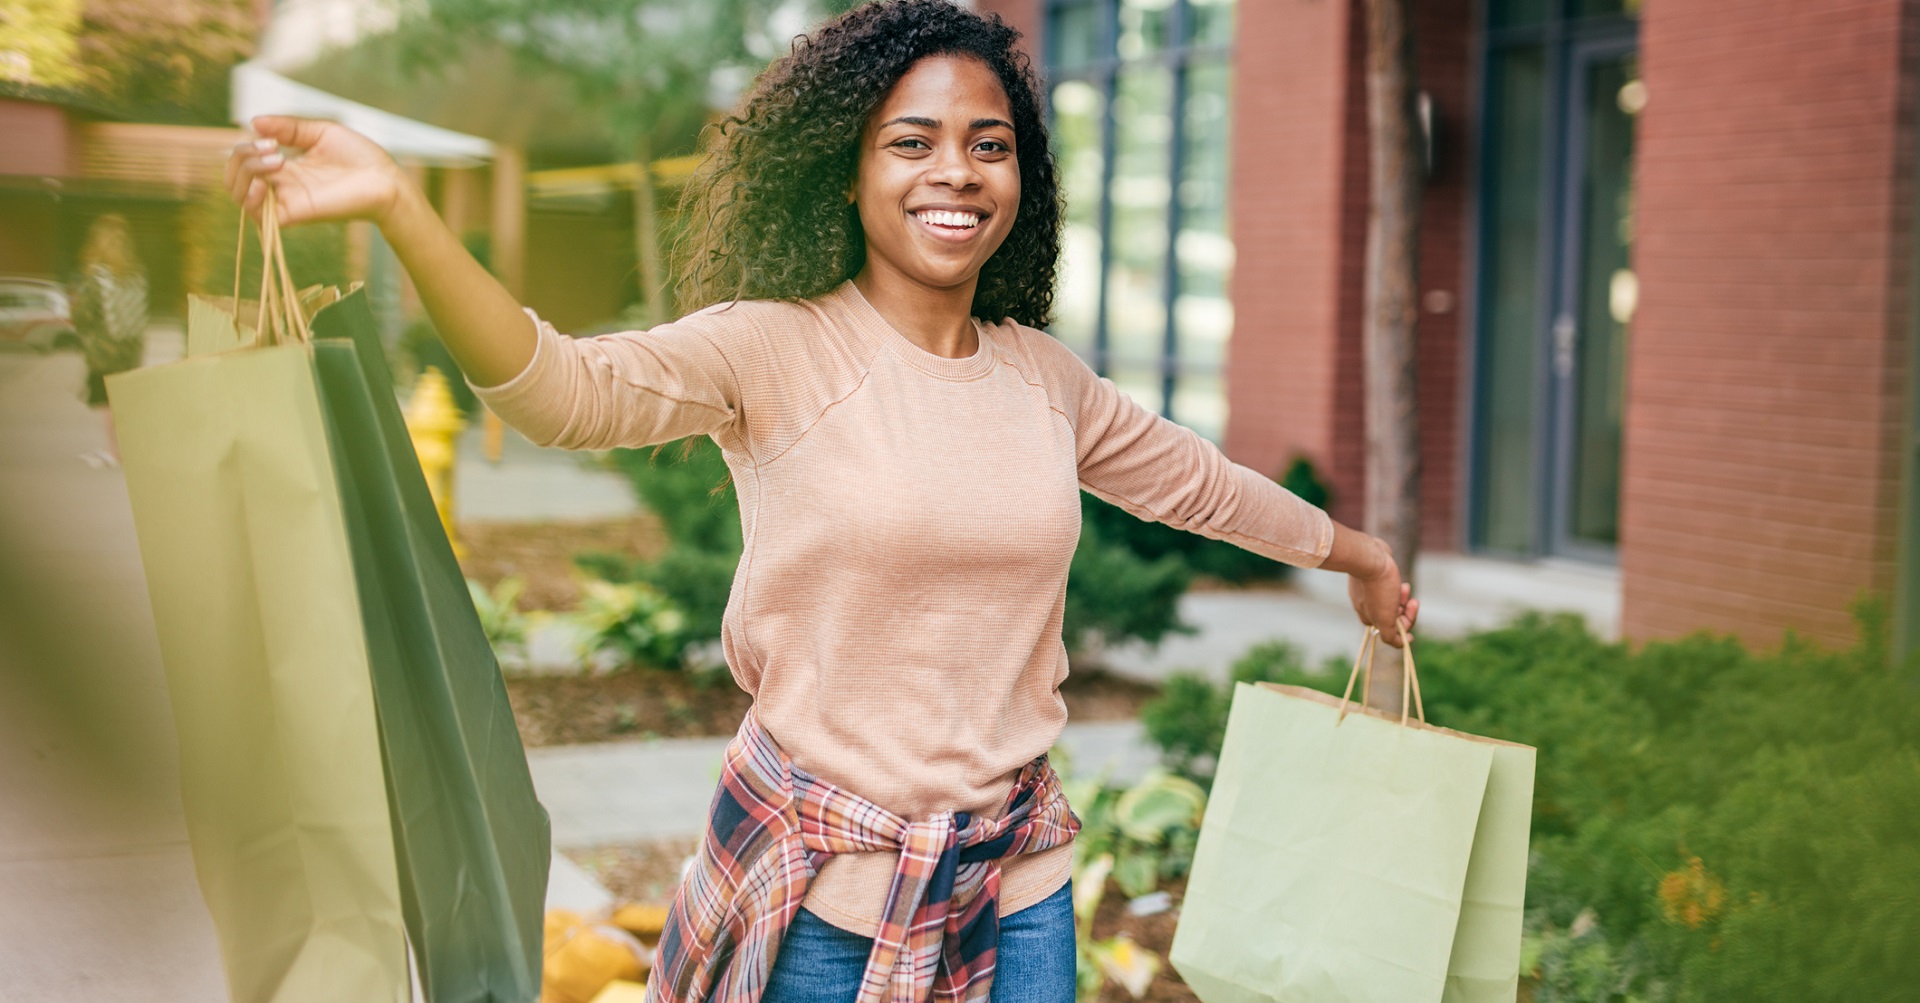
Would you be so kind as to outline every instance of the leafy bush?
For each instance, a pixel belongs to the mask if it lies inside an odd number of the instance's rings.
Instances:
[[[1191,573],[1179,557],[1165,556],[1152,560],[1143,559],[1127,548],[1105,541],[1095,523],[1083,522],[1080,541],[1071,562],[1065,608],[1063,633],[1067,649],[1076,652],[1097,650],[1099,646],[1137,638],[1153,645],[1170,633],[1191,633],[1193,629],[1179,620],[1178,601],[1190,583]]]
[[[1092,923],[1110,878],[1129,897],[1150,894],[1164,882],[1184,877],[1191,865],[1206,801],[1206,792],[1188,780],[1155,770],[1130,788],[1111,787],[1100,780],[1074,778],[1063,785],[1082,827],[1074,842],[1074,907],[1077,923],[1077,997],[1083,1000],[1095,998],[1108,978],[1123,984],[1134,997],[1141,997],[1161,965],[1158,956],[1137,946],[1124,934],[1099,940],[1091,938]],[[1065,756],[1057,750],[1054,755],[1065,768]]]
[[[1164,765],[1191,779],[1210,785],[1219,750],[1222,746],[1235,683],[1276,682],[1296,685],[1318,677],[1307,674],[1298,649],[1284,642],[1268,642],[1251,649],[1231,666],[1226,685],[1217,685],[1199,673],[1175,673],[1163,683],[1161,693],[1141,709],[1141,721],[1148,738],[1161,748]]]
[[[712,554],[729,554],[738,557],[743,548],[738,506],[721,450],[709,437],[696,436],[644,450],[613,450],[614,463],[629,479],[640,498],[660,520],[673,545]]]
[[[689,641],[685,616],[671,600],[650,586],[640,583],[620,583],[595,580],[587,582],[580,607],[574,615],[587,633],[582,654],[589,657],[600,652],[613,652],[623,666],[639,663],[667,666],[676,666]]]
[[[519,611],[517,604],[525,583],[518,577],[508,577],[498,582],[491,592],[473,578],[465,580],[485,635],[496,652],[517,652],[524,655],[526,649],[528,617]]]
[[[1903,675],[1888,670],[1882,613],[1865,606],[1859,643],[1835,652],[1792,638],[1777,650],[1754,653],[1727,639],[1701,635],[1634,649],[1597,640],[1573,617],[1532,615],[1456,642],[1423,642],[1418,668],[1430,721],[1539,747],[1528,898],[1529,956],[1542,1000],[1887,1000],[1905,998],[1920,979],[1920,702],[1912,664]],[[1286,680],[1337,692],[1345,674],[1297,675]],[[1187,693],[1183,720],[1203,720],[1205,705]],[[1170,733],[1197,744],[1206,736],[1191,728]]]

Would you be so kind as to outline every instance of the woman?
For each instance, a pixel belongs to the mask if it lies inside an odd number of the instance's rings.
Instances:
[[[403,174],[371,143],[333,124],[256,119],[261,141],[236,151],[228,172],[233,195],[256,210],[271,183],[284,221],[373,218],[408,268],[443,337],[483,400],[537,443],[593,449],[709,434],[723,449],[738,491],[746,542],[726,614],[723,642],[731,671],[755,703],[728,753],[702,853],[681,888],[649,987],[656,998],[755,1001],[1073,1000],[1075,951],[1069,889],[1073,820],[1044,756],[1063,727],[1061,615],[1082,486],[1138,514],[1233,542],[1276,559],[1350,573],[1355,609],[1396,644],[1418,612],[1384,544],[1340,525],[1188,431],[1136,406],[1045,333],[1059,243],[1059,197],[1034,78],[1009,28],[939,0],[901,0],[859,8],[821,28],[765,73],[714,142],[686,209],[700,230],[685,266],[687,299],[708,308],[656,329],[572,341],[526,312],[465,253]]]
[[[79,273],[73,283],[73,324],[88,368],[84,400],[102,416],[108,448],[83,454],[82,459],[95,468],[118,466],[119,458],[116,435],[104,386],[104,377],[138,367],[144,353],[148,303],[146,278],[138,260],[126,220],[118,214],[105,214],[94,220],[80,255]]]

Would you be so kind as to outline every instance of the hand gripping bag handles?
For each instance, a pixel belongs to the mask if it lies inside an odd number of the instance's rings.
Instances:
[[[1535,755],[1534,749],[1426,725],[1409,640],[1402,705],[1419,708],[1419,721],[1349,704],[1355,680],[1370,663],[1377,634],[1369,628],[1344,697],[1273,684],[1238,685],[1170,960],[1204,1003],[1489,1003],[1516,999]]]
[[[182,794],[199,880],[219,937],[235,1003],[407,1000],[409,943],[426,998],[436,1003],[529,1002],[538,995],[542,904],[549,861],[548,819],[537,803],[501,678],[410,446],[363,293],[300,295],[292,286],[270,201],[262,213],[262,288],[257,312],[191,301],[187,360],[110,377],[108,382],[180,743]],[[326,304],[309,321],[301,302]],[[250,337],[236,320],[257,313]]]

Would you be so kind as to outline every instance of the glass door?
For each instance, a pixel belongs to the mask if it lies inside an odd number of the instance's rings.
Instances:
[[[1486,126],[1482,153],[1479,304],[1470,539],[1477,549],[1526,557],[1549,553],[1601,561],[1614,560],[1618,534],[1625,358],[1639,287],[1632,268],[1634,120],[1644,101],[1631,22],[1620,19],[1581,20],[1570,18],[1516,26],[1495,18],[1488,48]]]
[[[1559,205],[1562,242],[1550,331],[1553,472],[1550,490],[1550,551],[1610,560],[1617,545],[1626,354],[1631,320],[1638,301],[1638,283],[1632,265],[1634,119],[1645,98],[1632,45],[1603,43],[1575,45],[1570,55],[1564,186]]]

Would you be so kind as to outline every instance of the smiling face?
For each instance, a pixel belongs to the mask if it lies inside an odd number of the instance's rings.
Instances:
[[[995,73],[980,60],[959,56],[931,56],[917,61],[884,98],[863,129],[860,158],[852,191],[865,237],[867,259],[862,271],[869,279],[888,284],[901,280],[931,290],[962,292],[970,299],[982,266],[1002,244],[1013,225],[1022,190],[1010,103]]]

